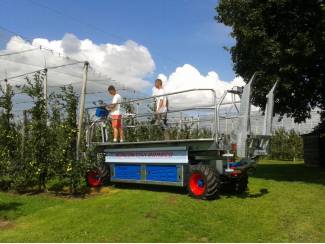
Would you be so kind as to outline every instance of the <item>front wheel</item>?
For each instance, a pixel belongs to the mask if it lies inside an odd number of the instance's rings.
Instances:
[[[199,165],[194,165],[190,166],[190,171],[189,178],[187,186],[188,186],[188,191],[191,196],[195,198],[202,199],[214,199],[218,196],[220,185],[220,181],[219,176],[216,170],[207,165],[197,164]]]

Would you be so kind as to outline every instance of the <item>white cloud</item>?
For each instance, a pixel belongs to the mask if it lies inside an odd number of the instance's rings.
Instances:
[[[235,86],[244,86],[245,83],[241,77],[237,77],[231,81],[224,81],[220,79],[218,74],[214,71],[209,72],[207,75],[202,75],[196,68],[189,64],[186,64],[181,67],[179,67],[170,75],[165,83],[165,89],[167,93],[169,93],[193,89],[212,89],[215,91],[217,99],[221,97],[226,90],[230,89]],[[213,93],[208,91],[196,91],[175,95],[169,96],[170,106],[179,107],[202,106],[211,106],[213,103]],[[225,101],[230,101],[231,97],[230,95],[226,97]],[[161,77],[166,77],[164,74],[160,74]]]
[[[67,33],[61,40],[50,40],[42,38],[37,38],[33,40],[31,44],[15,36],[10,39],[5,49],[0,52],[10,52],[24,50],[34,48],[34,45],[45,47],[70,58],[80,60],[86,60],[90,62],[91,67],[103,76],[112,78],[119,84],[138,90],[148,87],[151,83],[145,79],[155,70],[155,64],[148,49],[145,47],[133,41],[129,40],[123,44],[119,45],[109,43],[101,44],[97,44],[88,39],[79,40],[74,34]],[[42,68],[46,63],[48,67],[71,62],[45,51],[34,51],[26,53],[7,57],[0,59],[0,74],[6,73],[8,77]],[[60,70],[49,75],[50,85],[58,85],[65,84],[67,81],[72,82],[78,82],[82,76],[82,65],[66,67],[63,71],[74,76],[70,76],[59,74]],[[89,70],[89,78],[93,80],[99,79],[99,74]],[[103,86],[99,82],[93,87]]]
[[[105,91],[108,83],[99,81],[99,79],[104,77],[93,71],[96,70],[106,77],[114,79],[118,85],[130,87],[136,90],[142,90],[153,84],[146,80],[147,75],[152,74],[155,68],[155,64],[148,49],[140,44],[130,40],[121,45],[108,43],[104,44],[97,44],[89,39],[85,39],[81,40],[74,35],[68,33],[60,40],[50,40],[43,38],[37,38],[33,40],[31,44],[18,37],[12,37],[7,44],[5,50],[1,50],[1,53],[12,52],[34,48],[36,45],[51,49],[66,56],[79,60],[87,60],[93,68],[89,72],[89,79],[88,92]],[[199,88],[214,89],[218,98],[220,98],[225,90],[230,89],[235,85],[240,86],[244,85],[242,78],[238,77],[231,81],[222,81],[214,70],[205,75],[201,74],[196,68],[189,64],[186,64],[181,67],[176,68],[174,72],[167,77],[164,73],[157,76],[163,81],[163,85],[168,93],[185,90]],[[4,77],[6,73],[8,77],[13,76],[43,68],[46,63],[48,67],[72,62],[49,52],[38,50],[17,55],[8,56],[0,58],[0,76]],[[55,86],[71,83],[78,84],[74,87],[80,89],[82,77],[82,64],[75,66],[70,66],[54,70],[49,70],[49,86]],[[185,106],[195,106],[211,105],[213,101],[211,92],[193,92],[182,95],[169,96],[170,105]],[[109,100],[107,94],[99,95],[89,95],[88,101],[99,99]],[[10,80],[13,83],[21,83],[23,78]]]

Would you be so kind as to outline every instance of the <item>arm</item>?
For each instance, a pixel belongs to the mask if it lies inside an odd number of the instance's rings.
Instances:
[[[117,104],[110,104],[105,108],[108,110],[114,110],[114,108],[115,108]]]
[[[111,105],[110,103],[107,107],[106,106],[107,110],[111,111],[114,110],[117,105],[117,98],[118,97],[114,96]]]

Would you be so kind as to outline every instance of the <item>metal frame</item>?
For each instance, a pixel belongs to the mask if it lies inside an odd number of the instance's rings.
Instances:
[[[220,106],[225,105],[234,105],[238,111],[236,104],[241,102],[232,100],[232,102],[223,103],[225,98],[228,93],[232,92],[232,90],[227,90],[223,95],[219,102],[217,102],[217,98],[216,93],[214,89],[204,89],[199,88],[197,89],[190,89],[182,91],[167,93],[163,95],[167,97],[172,95],[183,94],[198,91],[208,91],[212,93],[213,97],[213,106],[207,106],[178,109],[166,112],[169,114],[188,111],[201,110],[211,110],[214,112],[213,121],[213,133],[211,138],[182,140],[170,140],[171,142],[178,141],[194,141],[211,140],[218,141],[218,137],[220,133],[220,118],[224,116],[219,116]],[[87,131],[87,145],[93,144],[97,144],[97,142],[91,142],[92,133],[91,129],[98,123],[103,122],[102,120],[95,120],[90,126]],[[151,100],[161,96],[153,96],[142,98],[132,100],[118,103],[119,104],[129,104],[138,103],[141,101]],[[133,114],[126,117],[122,116],[122,120],[130,117],[135,118],[141,118],[145,117],[152,116],[153,112],[149,113],[145,113],[140,115],[138,114]],[[156,141],[132,142],[132,144],[153,143],[169,142],[165,140],[163,141]],[[97,108],[97,105],[92,107],[86,108],[87,113],[89,113],[89,110]],[[107,145],[114,145],[115,143],[108,142]],[[211,121],[212,120],[207,120],[204,122]],[[183,122],[186,123],[193,123],[191,122]],[[131,126],[134,128],[135,126]]]
[[[212,93],[213,97],[213,106],[209,107],[205,106],[199,107],[193,107],[191,108],[179,109],[166,112],[169,114],[188,111],[199,110],[213,110],[214,112],[213,129],[213,136],[211,139],[217,140],[219,132],[217,130],[217,98],[215,90],[211,89],[188,89],[190,90],[186,90],[177,92],[167,93],[163,95],[146,97],[118,103],[116,104],[129,104],[138,103],[142,101],[146,101],[154,99],[158,97],[161,97],[166,96],[166,97],[179,94],[183,94],[198,91],[209,91]],[[92,134],[88,132],[98,123],[103,121],[99,119],[99,120],[94,121],[90,126],[87,131],[87,142],[88,146],[91,142],[92,143],[89,137],[93,136],[92,135]],[[132,116],[128,116],[126,117],[122,116],[122,120],[130,117],[137,118],[142,118],[147,117],[152,115],[154,113],[150,112],[152,113],[145,113],[140,115],[138,114],[132,114]],[[92,107],[86,108],[87,113],[89,113],[89,110],[98,108],[96,106]]]
[[[179,94],[186,94],[197,91],[206,91],[211,92],[213,102],[212,106],[198,106],[189,108],[170,110],[167,113],[169,114],[188,111],[199,110],[211,110],[214,114],[213,119],[205,121],[212,121],[212,137],[207,138],[189,139],[159,140],[151,141],[153,140],[117,143],[104,141],[100,142],[93,142],[91,139],[93,135],[93,130],[97,123],[102,123],[108,121],[107,119],[94,121],[88,128],[86,137],[88,146],[92,145],[101,148],[119,148],[130,149],[133,147],[147,148],[152,147],[168,147],[172,145],[180,145],[189,147],[189,150],[200,151],[214,151],[231,150],[231,143],[237,143],[237,154],[241,157],[246,157],[251,156],[251,147],[257,143],[250,143],[254,141],[264,144],[255,149],[257,154],[262,154],[262,150],[266,153],[266,148],[268,148],[270,135],[267,135],[268,139],[267,139],[262,135],[251,135],[250,130],[243,136],[239,135],[243,128],[239,123],[237,126],[237,139],[235,142],[229,135],[221,134],[220,122],[222,118],[238,118],[242,119],[238,122],[249,126],[250,115],[248,110],[248,117],[247,114],[247,109],[250,109],[250,101],[251,85],[256,75],[254,74],[245,87],[236,87],[230,90],[226,90],[219,100],[217,102],[216,92],[212,89],[190,89],[182,91],[167,93],[163,95],[146,97],[118,103],[119,104],[135,104],[139,105],[139,102],[151,100],[159,97],[166,96],[166,97]],[[225,105],[233,105],[235,108],[238,114],[229,116],[220,115],[221,107]],[[146,112],[142,114],[130,114],[127,116],[122,116],[122,119],[135,118],[141,118],[151,116],[154,114]],[[223,102],[228,94],[231,94],[231,102]],[[268,98],[272,96],[275,86],[273,86],[268,95]],[[273,99],[266,105],[269,107],[273,106]],[[94,106],[86,109],[89,114],[89,109],[94,109],[98,106]],[[238,95],[241,101],[236,101],[235,96]],[[157,126],[141,124],[140,120],[140,126]],[[193,123],[193,121],[186,121],[182,123]],[[249,105],[242,108],[243,103]],[[137,124],[129,127],[137,128]],[[241,144],[241,154],[238,149]],[[237,104],[241,105],[239,111]],[[245,113],[246,116],[241,115]]]

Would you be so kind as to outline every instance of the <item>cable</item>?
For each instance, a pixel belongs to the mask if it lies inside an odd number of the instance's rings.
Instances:
[[[37,70],[30,72],[29,72],[15,76],[10,77],[6,78],[0,79],[0,81],[3,81],[17,78],[31,74],[42,71],[46,68],[44,68],[42,69]],[[45,69],[51,70],[59,68],[73,65],[82,63],[84,62],[78,61],[80,62],[76,62],[68,64],[61,65],[48,67]],[[8,60],[4,60],[7,61],[17,63],[28,65],[39,67],[41,67],[42,66],[33,65],[20,62]]]
[[[24,104],[32,103],[35,101],[27,101],[23,102],[14,102],[13,105]]]
[[[15,76],[10,77],[2,79],[0,79],[0,81],[3,81],[17,78],[25,76],[38,72],[42,71],[45,69],[41,69],[37,70],[29,72]]]
[[[55,66],[50,67],[46,67],[44,68],[50,69],[54,69],[67,66],[78,64],[84,63],[84,61],[77,61],[73,63],[71,63]],[[40,65],[31,64],[23,62],[16,61],[5,59],[4,60],[4,61],[17,63],[31,66],[38,67],[44,67]],[[1,59],[1,55],[0,57]]]
[[[75,59],[74,59],[68,56],[66,56],[60,53],[55,51],[52,49],[46,48],[40,45],[36,45],[31,42],[33,42],[31,39],[24,36],[14,31],[0,25],[0,29],[2,29],[10,33],[15,35],[28,42],[29,42],[29,44],[36,47],[35,50],[39,49],[39,50],[43,51],[47,51],[51,53],[52,55],[56,53],[60,58],[63,58],[70,61],[74,61],[82,63],[86,61],[82,61]],[[92,69],[96,74],[97,70],[90,65],[89,64],[89,69]],[[25,63],[21,62],[23,64],[39,67],[42,67]],[[76,77],[78,76],[76,76],[62,72],[61,73]],[[109,79],[111,78],[107,78],[105,79]],[[101,75],[103,74],[98,74]],[[1,54],[0,56],[1,58]],[[79,76],[78,78],[80,78]]]
[[[0,25],[0,29],[1,29],[10,33],[21,38],[21,39],[26,41],[29,42],[30,45],[39,48],[41,50],[49,51],[52,54],[56,54],[59,56],[57,57],[63,58],[69,60],[78,61],[82,62],[82,61],[71,58],[70,57],[63,54],[59,52],[55,51],[52,49],[45,47],[44,47],[41,45],[37,45],[33,44],[33,40],[18,33]]]
[[[19,51],[13,52],[4,54],[0,54],[0,57],[7,56],[15,55],[24,53],[33,51],[38,50],[40,49],[38,48],[32,48],[34,49],[30,49]]]
[[[30,39],[25,37],[14,31],[7,29],[7,28],[0,25],[0,29],[2,29],[17,36],[18,36],[24,40],[30,42],[30,45],[35,46],[41,50],[45,50],[50,52],[51,54],[56,53],[58,53],[59,57],[64,58],[68,60],[76,61],[77,64],[79,62],[82,63],[86,61],[82,61],[74,59],[73,59],[67,56],[65,57],[60,55],[62,55],[63,54],[54,51],[54,50],[46,48],[45,49],[42,45],[38,46],[34,45]],[[81,77],[65,73],[61,71],[60,73],[75,77],[80,79]],[[36,67],[41,67],[43,66],[34,65],[21,62],[20,63],[23,64],[28,65]],[[96,74],[96,70],[90,65],[89,64],[89,69],[92,69]],[[106,77],[106,79],[102,81],[110,80],[108,81],[112,83],[111,78],[107,77]],[[94,80],[90,80],[90,79],[87,81],[92,82],[96,81],[95,82],[99,81],[98,79]],[[18,61],[10,61],[8,60],[6,61],[19,63]],[[100,74],[98,74],[102,76],[104,75]]]

